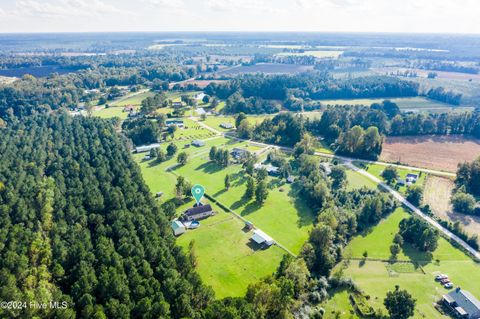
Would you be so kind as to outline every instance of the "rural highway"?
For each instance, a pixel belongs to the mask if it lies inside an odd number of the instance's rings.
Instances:
[[[417,215],[442,233],[446,237],[454,241],[458,244],[477,260],[480,261],[480,253],[473,248],[460,238],[441,225],[436,221],[422,212],[422,211],[408,201],[406,198],[376,177],[368,172],[354,165],[353,162],[355,161],[367,163],[372,163],[386,166],[390,165],[401,168],[414,170],[441,176],[451,177],[455,177],[455,174],[440,171],[407,166],[375,161],[371,161],[335,155],[321,152],[315,152],[315,155],[323,157],[340,159],[344,162],[346,166],[371,180],[387,191],[392,194],[392,196]],[[193,120],[203,127],[211,131],[224,136],[242,141],[252,142],[256,144],[291,152],[293,149],[289,147],[285,147],[257,142],[250,140],[241,139],[237,137],[219,131],[192,117]]]

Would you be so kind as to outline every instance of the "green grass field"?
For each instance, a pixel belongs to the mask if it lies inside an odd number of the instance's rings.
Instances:
[[[231,165],[226,168],[221,168],[217,164],[208,161],[208,154],[194,158],[186,165],[175,170],[175,172],[185,177],[193,183],[200,183],[206,188],[206,192],[233,210],[247,219],[292,251],[297,254],[308,236],[308,231],[311,229],[314,217],[312,212],[291,187],[290,185],[281,183],[275,178],[269,178],[269,196],[262,206],[256,204],[254,200],[248,201],[243,198],[245,191],[246,176],[239,165]],[[224,179],[226,174],[230,174],[232,181],[232,187],[227,191],[224,187]],[[238,143],[232,143],[230,147],[235,147]]]
[[[198,262],[197,269],[203,281],[212,286],[216,294],[216,298],[223,298],[229,296],[239,297],[245,294],[247,286],[274,272],[278,266],[285,252],[276,245],[264,250],[254,250],[249,245],[252,233],[242,231],[244,224],[239,219],[215,207],[217,214],[207,219],[200,221],[201,225],[198,229],[189,231],[178,238],[177,243],[187,249],[191,240],[195,240],[195,250]]]
[[[129,112],[124,112],[123,109],[125,107],[111,106],[108,108],[103,108],[93,111],[93,115],[101,118],[105,118],[105,119],[117,117],[123,120],[127,119],[128,113]],[[140,106],[132,106],[136,109],[140,108],[138,107]]]
[[[468,256],[454,247],[446,239],[440,238],[438,247],[431,256],[421,252],[410,246],[406,245],[398,256],[398,260],[413,262],[411,265],[393,265],[394,275],[389,274],[389,266],[387,262],[368,260],[364,262],[357,260],[351,260],[348,265],[343,271],[344,276],[352,278],[365,293],[370,296],[370,303],[375,308],[383,308],[383,300],[387,292],[394,289],[397,284],[402,288],[408,290],[417,301],[415,318],[444,318],[434,309],[432,303],[449,291],[433,280],[437,273],[444,273],[448,274],[453,283],[480,297],[480,287],[478,283],[480,279],[480,265],[476,263]],[[389,247],[398,228],[398,223],[404,218],[410,216],[402,209],[397,209],[394,213],[377,225],[371,232],[360,235],[353,239],[345,249],[345,257],[361,258],[364,251],[368,251],[368,258],[388,260],[390,256]],[[343,264],[339,264],[336,269],[337,272],[342,268]],[[415,268],[413,265],[420,265],[423,270]]]
[[[123,107],[129,105],[136,106],[140,106],[142,101],[148,97],[152,97],[156,94],[155,93],[150,91],[146,91],[146,92],[141,93],[130,96],[125,98],[121,98],[118,100],[111,103],[109,104],[112,106],[119,107]]]
[[[214,129],[223,132],[228,132],[233,130],[236,128],[229,129],[225,129],[221,127],[220,126],[221,123],[229,123],[235,126],[235,120],[233,116],[208,116],[204,122],[205,124]]]
[[[347,175],[347,179],[348,183],[346,187],[348,191],[350,191],[364,187],[375,189],[377,188],[377,184],[366,177],[352,170],[348,169],[346,171]]]

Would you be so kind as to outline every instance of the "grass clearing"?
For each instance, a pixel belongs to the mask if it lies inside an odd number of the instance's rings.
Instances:
[[[218,299],[230,296],[239,297],[244,295],[249,284],[257,281],[275,271],[285,252],[276,245],[264,250],[254,250],[249,245],[251,232],[244,232],[242,229],[245,224],[231,214],[226,213],[214,206],[217,215],[201,221],[198,229],[188,231],[177,239],[177,243],[187,250],[190,241],[195,240],[195,250],[198,262],[196,269],[199,273],[203,281],[212,286]]]
[[[355,190],[364,187],[375,189],[377,188],[377,184],[365,176],[361,174],[350,169],[346,170],[347,175],[347,179],[348,183],[346,188],[348,192],[349,191]]]

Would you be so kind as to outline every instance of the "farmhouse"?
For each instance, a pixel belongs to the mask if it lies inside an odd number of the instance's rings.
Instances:
[[[198,147],[200,147],[205,146],[205,142],[201,140],[193,140],[191,143],[191,145]]]
[[[254,242],[260,245],[263,245],[270,246],[274,244],[274,240],[269,236],[262,231],[258,229],[254,231],[252,236],[251,239]]]
[[[166,120],[166,122],[165,122],[167,126],[176,126],[180,128],[183,128],[184,126],[184,121],[180,119],[172,119],[170,120]]]
[[[153,149],[159,148],[160,146],[160,144],[158,143],[154,143],[154,144],[139,146],[135,148],[135,152],[137,153],[148,152]]]
[[[214,213],[212,208],[210,204],[205,204],[207,205],[202,205],[194,207],[188,209],[182,214],[181,219],[183,221],[189,221],[202,219],[213,215]]]
[[[254,167],[255,170],[266,169],[269,176],[278,176],[280,175],[280,171],[279,167],[274,166],[270,164],[266,165],[260,164],[255,164]]]
[[[221,128],[228,129],[232,129],[234,126],[230,123],[223,122],[219,125]]]
[[[201,108],[197,108],[196,111],[198,115],[202,115],[206,114],[206,113],[205,109],[200,107]]]
[[[406,182],[415,183],[417,182],[419,176],[416,174],[411,173],[407,174],[406,178]]]
[[[246,157],[249,153],[249,151],[243,148],[240,148],[237,147],[233,148],[230,154],[232,155],[232,157],[236,159],[240,159]]]
[[[178,221],[179,220],[175,220],[171,222],[171,225],[174,235],[177,236],[182,234],[185,233],[186,229],[182,222]]]
[[[443,296],[442,300],[445,305],[449,307],[458,318],[475,319],[480,319],[480,301],[475,298],[471,293],[460,288],[456,288],[455,290]]]

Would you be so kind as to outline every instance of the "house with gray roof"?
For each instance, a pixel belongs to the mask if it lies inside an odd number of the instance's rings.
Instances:
[[[474,319],[480,319],[480,301],[474,297],[471,293],[460,288],[456,288],[456,289],[445,295],[444,295],[442,299],[444,304],[451,309],[454,314],[457,318]]]

